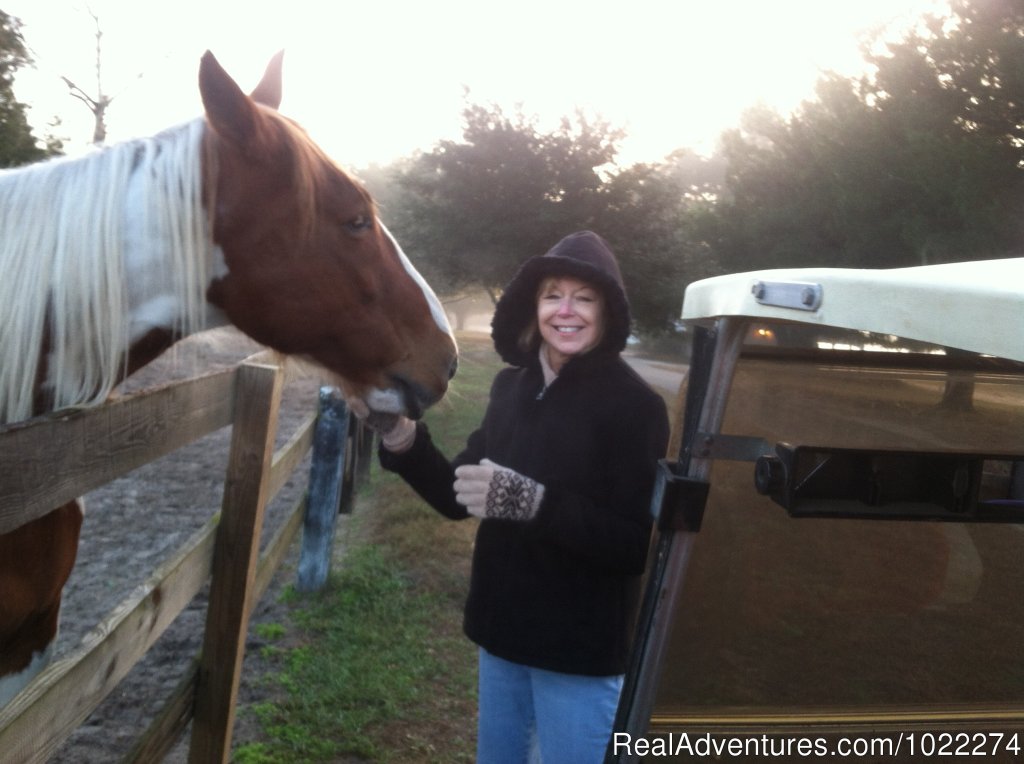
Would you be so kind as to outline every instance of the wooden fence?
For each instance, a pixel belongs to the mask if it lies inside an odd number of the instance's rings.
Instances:
[[[192,720],[189,761],[203,764],[228,761],[249,615],[305,523],[302,568],[318,571],[301,585],[311,590],[326,578],[334,520],[339,508],[350,507],[355,483],[366,471],[372,439],[361,427],[347,427],[348,412],[334,394],[321,390],[321,417],[313,411],[287,443],[275,453],[273,447],[285,372],[268,353],[256,355],[234,368],[122,398],[104,405],[0,429],[0,533],[6,532],[226,425],[233,426],[221,511],[97,624],[74,651],[52,664],[0,712],[0,758],[6,764],[44,762],[119,683],[208,581],[210,588],[203,647],[197,659],[125,761],[153,762],[162,760]],[[298,502],[259,555],[264,509],[315,443],[310,492]],[[310,561],[307,547],[327,557]],[[348,436],[349,449],[331,440]]]

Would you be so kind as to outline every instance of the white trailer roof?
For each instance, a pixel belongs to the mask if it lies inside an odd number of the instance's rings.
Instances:
[[[715,277],[692,283],[685,290],[682,319],[693,320],[727,316],[744,316],[761,319],[779,319],[888,334],[1024,362],[1024,257],[893,269],[859,269],[825,268],[763,270]]]

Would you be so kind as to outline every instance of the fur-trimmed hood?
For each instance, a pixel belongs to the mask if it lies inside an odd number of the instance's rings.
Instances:
[[[624,349],[631,330],[631,315],[620,270],[614,254],[605,239],[590,231],[582,231],[566,236],[546,253],[527,260],[507,286],[497,304],[492,321],[492,336],[496,350],[505,362],[515,366],[524,366],[536,361],[540,338],[536,334],[529,346],[523,347],[520,340],[528,326],[536,320],[537,292],[542,280],[552,276],[577,278],[592,284],[601,290],[605,298],[606,320],[604,335],[598,346],[589,353],[618,354]]]

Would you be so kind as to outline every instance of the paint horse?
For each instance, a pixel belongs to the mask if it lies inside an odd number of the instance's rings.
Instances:
[[[256,89],[248,97],[207,52],[200,63],[199,84],[205,116],[150,138],[118,144],[77,160],[60,159],[0,174],[0,423],[15,422],[60,408],[101,403],[119,381],[189,333],[230,322],[257,341],[286,354],[303,357],[338,375],[345,394],[371,411],[416,417],[445,394],[458,352],[439,301],[379,220],[370,194],[326,156],[296,124],[276,112],[281,98],[281,54],[274,58]],[[0,706],[9,701],[50,658],[56,636],[61,590],[74,564],[82,515],[78,501],[0,536]]]

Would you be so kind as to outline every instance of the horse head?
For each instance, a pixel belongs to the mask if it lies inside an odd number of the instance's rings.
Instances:
[[[257,88],[247,96],[208,52],[201,61],[199,80],[208,128],[204,151],[209,169],[206,191],[214,241],[223,253],[226,270],[212,282],[206,297],[240,329],[262,343],[287,354],[308,358],[340,376],[345,395],[360,399],[372,411],[419,417],[425,408],[442,398],[456,366],[457,349],[439,300],[377,217],[374,201],[364,187],[327,157],[299,126],[276,112],[281,98],[281,53],[272,60]]]

